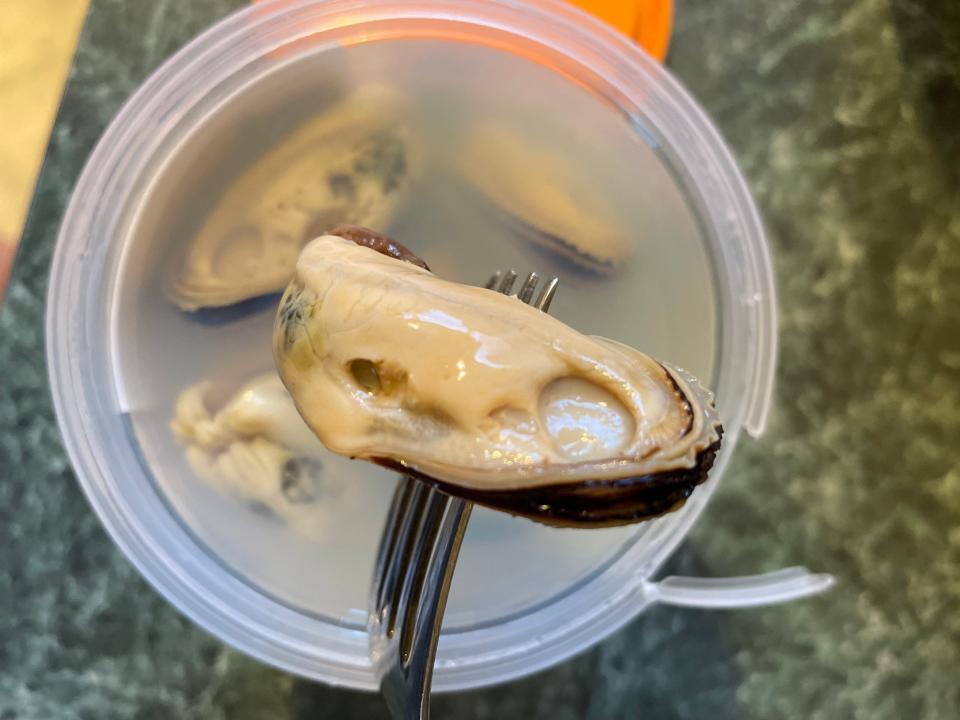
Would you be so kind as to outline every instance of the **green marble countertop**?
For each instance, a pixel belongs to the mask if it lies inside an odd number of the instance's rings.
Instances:
[[[840,584],[826,596],[796,604],[737,613],[655,608],[594,649],[560,666],[506,687],[441,697],[434,703],[437,718],[789,718],[942,719],[960,717],[960,104],[960,3],[948,0],[678,0],[675,36],[668,64],[714,117],[737,156],[761,207],[775,254],[781,305],[781,355],[774,415],[764,439],[743,442],[711,509],[670,563],[668,572],[730,576],[800,563],[837,574]],[[379,698],[313,685],[246,659],[198,629],[168,606],[115,550],[81,495],[61,447],[46,386],[42,341],[46,275],[54,238],[70,189],[97,137],[123,101],[159,62],[204,27],[242,3],[238,0],[93,1],[44,165],[0,323],[0,719],[145,718],[385,718]]]

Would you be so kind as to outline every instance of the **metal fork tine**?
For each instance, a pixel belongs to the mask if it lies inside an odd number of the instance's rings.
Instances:
[[[535,307],[543,312],[547,312],[551,304],[557,289],[559,283],[559,279],[555,277],[544,286],[535,304]]]
[[[517,277],[517,273],[511,269],[505,275],[497,290],[502,294],[509,295],[515,282]]]
[[[518,292],[517,297],[524,303],[529,304],[539,280],[539,276],[534,272],[530,272]]]
[[[401,531],[403,519],[407,516],[415,487],[414,485],[405,479],[401,479],[395,492],[387,517],[387,523],[382,537],[385,544],[385,552],[378,559],[375,578],[376,585],[374,589],[378,608],[382,606],[388,591],[388,580],[395,580],[395,576],[391,577],[385,572],[387,568],[383,567],[385,560],[394,555]]]
[[[417,627],[417,622],[421,604],[431,599],[432,589],[427,587],[425,581],[433,553],[433,548],[440,530],[442,517],[446,508],[447,498],[435,491],[428,489],[427,498],[419,529],[411,539],[410,554],[406,557],[405,570],[399,604],[403,610],[404,616],[401,621],[399,642],[401,661],[407,664]]]
[[[439,491],[434,491],[443,498],[442,515],[435,535],[422,582],[424,591],[415,610],[415,615],[410,643],[406,648],[408,654],[426,656],[427,660],[422,667],[427,676],[422,681],[426,688],[421,705],[421,717],[426,718],[429,713],[429,691],[439,635],[443,616],[455,565],[472,509],[472,504],[440,495]],[[401,645],[402,657],[404,649]]]
[[[389,603],[386,624],[386,632],[389,637],[393,635],[402,605],[403,593],[412,551],[417,539],[426,507],[430,497],[430,488],[414,481],[409,505],[403,517],[392,557],[400,558],[400,562],[392,562],[387,569],[384,600]]]

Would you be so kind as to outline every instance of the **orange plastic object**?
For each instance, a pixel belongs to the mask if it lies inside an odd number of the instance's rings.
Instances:
[[[572,4],[579,7],[611,25],[639,43],[649,54],[662,62],[666,57],[672,30],[673,8],[673,0],[567,0]],[[290,54],[298,46],[311,44],[315,41],[309,37],[270,54],[275,57]],[[275,0],[268,12],[272,12],[278,3],[295,4],[295,0]],[[255,6],[266,0],[250,0]],[[349,24],[349,17],[344,17],[343,21],[344,25]]]
[[[638,42],[650,55],[662,61],[666,56],[672,29],[673,0],[568,0],[573,4],[603,20]]]

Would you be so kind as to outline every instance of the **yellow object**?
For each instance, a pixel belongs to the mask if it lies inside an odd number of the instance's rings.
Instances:
[[[603,20],[636,41],[651,55],[661,61],[666,57],[672,26],[673,4],[672,0],[570,0],[570,2]]]
[[[87,0],[3,0],[0,4],[0,131],[0,275],[2,275],[2,257],[12,253],[12,247],[18,239],[48,138],[49,133],[87,5]]]

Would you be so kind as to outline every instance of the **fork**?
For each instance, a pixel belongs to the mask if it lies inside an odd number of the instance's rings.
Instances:
[[[429,719],[431,678],[446,601],[460,548],[472,509],[471,503],[444,494],[423,482],[404,475],[395,491],[378,551],[370,597],[368,627],[373,668],[392,717],[398,720],[425,720]],[[560,281],[555,277],[544,284],[534,303],[533,298],[540,280],[536,273],[529,273],[516,295],[519,300],[547,312]],[[485,288],[510,296],[518,276],[514,270],[494,273]]]

